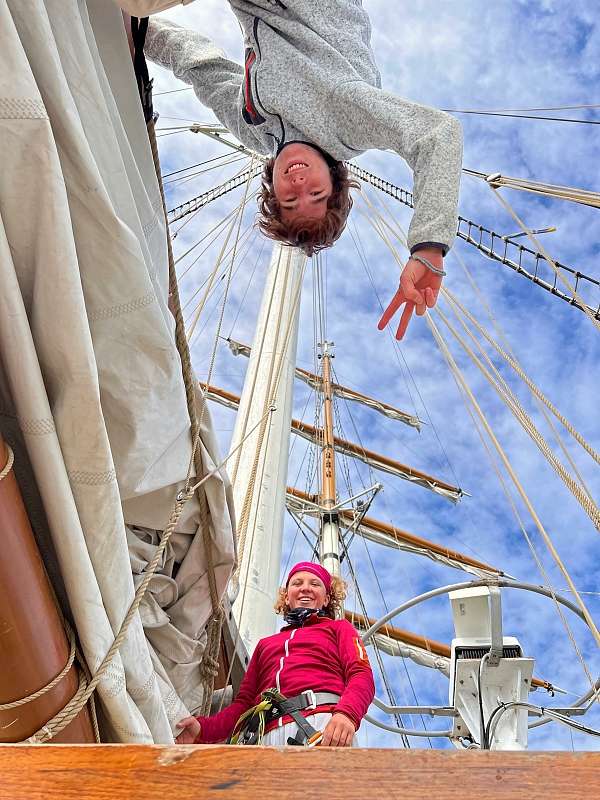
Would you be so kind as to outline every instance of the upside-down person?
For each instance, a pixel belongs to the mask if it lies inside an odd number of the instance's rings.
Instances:
[[[284,615],[286,624],[278,633],[260,640],[257,644],[236,698],[232,704],[211,717],[186,717],[177,724],[181,731],[177,738],[178,743],[214,743],[229,739],[235,743],[281,745],[320,742],[321,746],[349,746],[374,696],[373,674],[360,635],[348,621],[334,618],[345,596],[345,583],[318,564],[310,562],[300,562],[291,569],[285,587],[281,588],[275,607],[277,612]]]
[[[232,61],[204,35],[152,16],[144,48],[147,56],[193,87],[198,98],[248,148],[267,156],[260,195],[260,228],[270,238],[302,248],[309,256],[332,244],[342,233],[352,202],[349,189],[358,185],[350,179],[344,162],[369,149],[394,150],[408,163],[414,174],[414,212],[407,237],[411,256],[403,271],[399,288],[379,324],[381,329],[405,302],[396,338],[402,338],[414,309],[419,316],[435,304],[443,275],[443,258],[455,239],[463,140],[459,121],[444,112],[403,99],[382,89],[380,76],[370,44],[371,24],[360,0],[228,0],[244,31],[245,65]]]

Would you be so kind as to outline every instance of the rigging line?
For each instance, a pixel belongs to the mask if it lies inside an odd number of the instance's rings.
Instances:
[[[369,548],[366,540],[364,537],[360,537],[365,548],[370,566],[376,581],[377,586],[382,600],[386,615],[390,610],[387,603],[376,571],[373,562]],[[400,656],[411,691],[416,705],[420,705],[408,668],[406,657]],[[423,715],[419,715],[424,730],[427,731],[427,727]],[[430,739],[428,739],[430,747],[433,747]],[[427,645],[429,643],[427,637],[425,637]],[[431,652],[430,648],[428,647],[429,652]]]
[[[356,225],[353,219],[350,224],[349,232],[354,244],[364,270],[368,277],[376,299],[380,308],[381,313],[383,313],[384,308],[367,264],[366,253]],[[414,416],[419,417],[415,400],[406,373],[412,377],[402,350],[400,347],[396,347],[396,341],[388,327],[387,334],[389,339],[407,390],[412,408],[414,412]],[[351,231],[353,227],[355,234]]]
[[[544,406],[534,394],[534,399],[537,400],[537,405],[541,410],[545,420],[550,426],[553,434],[572,468],[574,468],[579,483],[578,488],[586,495],[588,500],[593,504],[594,499],[590,491],[569,454],[560,436],[549,415],[545,410]],[[450,307],[461,325],[471,340],[475,345],[496,376],[501,385],[504,386],[506,391],[516,397],[510,388],[508,384],[486,353],[480,341],[479,342],[459,314],[455,306],[450,303]],[[576,487],[578,482],[573,481]],[[448,297],[446,294],[446,300],[448,301]]]
[[[590,499],[592,496],[576,464],[546,408],[550,410],[576,439],[579,435],[570,424],[540,391],[532,381],[533,388],[529,387],[536,397],[537,404],[567,460]],[[486,312],[499,339],[503,344],[508,356],[513,359],[514,365],[510,362],[513,369],[518,370],[522,369],[510,344],[486,299],[483,295],[459,251],[454,249],[453,256],[459,263],[482,307]],[[488,333],[448,289],[442,287],[442,291],[455,303],[460,307],[462,311],[482,334],[502,355],[506,357],[499,345],[492,338],[488,338]],[[584,438],[582,446],[586,449],[587,443]],[[528,381],[527,375],[522,379]],[[542,397],[538,396],[538,391]]]
[[[361,536],[373,574],[375,578],[386,613],[389,611],[381,585],[376,571],[374,565],[366,538]],[[419,703],[406,662],[406,658],[401,658],[408,682],[416,705],[419,705]],[[339,426],[340,434],[343,438],[347,438],[344,431],[341,421],[341,416],[339,413],[339,404],[334,396],[334,405],[336,413],[336,420]],[[347,464],[348,459],[344,456],[343,463],[346,463],[346,472],[344,475],[347,481],[347,488],[351,497],[354,493]],[[349,409],[347,407],[347,411],[350,417],[355,430],[357,430],[355,422]],[[424,730],[427,730],[423,716],[420,715]],[[338,381],[334,368],[332,366],[332,372],[335,380]],[[349,551],[349,544],[344,545],[347,554]],[[366,488],[364,482],[361,478],[362,488]],[[373,498],[370,499],[369,506],[372,501]],[[432,746],[430,740],[429,745]],[[368,513],[368,511],[362,513]]]
[[[192,303],[199,293],[206,285],[210,279],[210,273],[195,290],[182,307],[183,311]],[[250,238],[253,228],[252,224],[249,224],[240,236],[240,241],[246,245]],[[215,284],[210,290],[206,299],[208,301],[217,289],[219,284],[222,280],[226,273],[227,267],[225,267],[222,273],[219,275]],[[198,303],[189,314],[185,321],[187,325],[198,307]],[[226,253],[223,260],[227,260],[233,251],[233,245]],[[195,264],[202,254],[193,262]],[[217,237],[210,243],[213,244]],[[240,263],[236,269],[239,269]],[[209,248],[207,247],[204,252]]]
[[[179,116],[168,116],[159,112],[159,119],[164,119],[175,120],[179,121],[190,122],[195,125],[204,125],[209,126],[213,123],[206,123],[200,122],[196,119],[192,118],[183,118]]]
[[[300,463],[293,486],[297,486],[299,482],[301,473],[309,451],[312,446],[310,442],[304,440],[307,446],[305,447],[304,454]],[[303,419],[309,404],[311,397],[309,393],[302,413],[302,419]],[[293,437],[293,441],[290,450],[290,455],[291,457],[296,442],[301,440],[301,437]],[[309,487],[305,491],[310,492]]]
[[[157,129],[159,130],[163,130],[168,132],[161,133],[157,133],[156,136],[157,139],[164,138],[168,136],[178,134],[184,132],[189,129],[185,128],[180,129],[171,130],[167,129]]]
[[[344,398],[342,398],[346,408],[347,413],[350,419],[356,440],[364,450],[364,446],[361,440],[361,436],[348,401]],[[469,544],[455,533],[453,533],[453,538],[471,552],[478,560],[483,561],[484,557]],[[388,510],[384,492],[383,497],[383,501],[386,508],[387,519],[389,524],[394,528],[397,528],[393,517]],[[352,463],[355,465],[357,473],[361,482],[362,488],[366,488],[355,459],[351,459]],[[375,483],[376,477],[373,471],[369,468],[371,484]],[[468,511],[469,521],[473,529],[476,528],[472,519],[470,509]],[[392,484],[392,487],[404,500],[404,496]],[[339,382],[334,369],[332,368],[335,380]],[[348,439],[347,435],[343,435],[343,438]]]
[[[374,637],[372,642],[384,686],[387,693],[390,705],[397,705],[392,687],[389,681],[380,649]],[[345,553],[346,559],[351,575],[356,597],[357,598],[363,614],[368,619],[368,615],[366,607],[358,582],[357,576],[348,551],[342,539],[341,543]],[[401,715],[397,712],[393,715],[399,728],[404,727]],[[406,735],[402,733],[401,740],[405,748],[410,750],[410,743]]]
[[[451,113],[459,113],[473,115],[490,116],[516,118],[535,120],[541,120],[558,122],[596,125],[600,125],[600,121],[594,120],[588,120],[580,118],[562,118],[532,115],[486,111],[462,110],[456,109],[452,110],[442,109],[445,111],[451,111]]]
[[[580,596],[574,584],[568,571],[554,545],[551,538],[545,529],[501,445],[493,432],[489,423],[443,339],[435,323],[430,315],[425,315],[425,319],[444,354],[450,364],[454,365],[458,377],[468,395],[496,449],[515,486],[527,508],[547,547],[571,589],[596,642],[600,645],[600,634],[584,602]]]
[[[442,292],[455,308],[459,309],[470,321],[475,327],[506,361],[525,383],[537,399],[552,412],[555,417],[560,421],[572,436],[586,451],[596,463],[600,464],[600,455],[568,421],[526,374],[521,368],[514,355],[510,355],[502,349],[477,321],[475,317],[471,314],[449,290],[442,288]],[[586,492],[591,496],[590,491]]]
[[[193,334],[194,329],[202,312],[205,303],[223,258],[224,253],[234,229],[236,221],[239,219],[235,243],[236,247],[239,239],[239,232],[244,209],[246,205],[250,181],[248,180],[245,185],[245,189],[242,200],[238,207],[236,215],[229,230],[206,289],[205,293],[197,309],[194,319],[190,328],[187,332],[187,337],[189,342]]]
[[[574,187],[552,184],[546,182],[505,175],[498,172],[494,174],[463,168],[463,174],[485,181],[496,188],[505,187],[517,190],[526,191],[546,197],[571,201],[596,208],[600,207],[600,193],[591,190]]]
[[[240,251],[237,257],[237,263],[233,272],[233,278],[235,278],[244,264],[244,260],[250,249],[254,243],[256,236],[256,231],[249,230],[240,239]],[[192,341],[196,342],[205,332],[216,309],[223,296],[223,291],[216,300],[213,307],[205,316],[202,323],[198,328],[194,336]],[[227,271],[225,270],[219,278],[219,284],[224,280]],[[211,291],[209,298],[210,300],[218,287],[216,284]],[[187,322],[191,316],[190,314],[186,321]]]
[[[431,426],[441,452],[450,470],[456,485],[461,485],[455,469],[442,442],[436,426],[421,393],[418,385],[407,363],[408,371],[426,415],[428,424]],[[403,268],[403,264],[397,253],[396,249],[391,243],[387,237],[382,237],[385,244],[387,245],[398,264]],[[383,306],[375,288],[374,282],[365,263],[365,268],[375,292],[382,312],[383,312]],[[394,347],[397,347],[401,353],[402,349],[393,335],[391,331],[391,326],[388,326],[388,334],[392,341]],[[395,222],[403,237],[406,237],[406,232]],[[361,194],[366,203],[373,207],[366,198]],[[378,214],[377,210],[373,209],[376,214]],[[406,241],[404,243],[408,250]]]
[[[568,620],[556,596],[556,592],[548,572],[538,554],[531,538],[528,533],[510,490],[485,437],[481,428],[481,424],[475,415],[468,401],[467,396],[451,368],[452,374],[463,403],[473,423],[474,427],[483,446],[491,466],[494,471],[519,527],[545,583],[551,594],[559,616],[569,639],[588,679],[593,690],[594,683],[591,673],[579,648]]]
[[[551,451],[547,443],[508,385],[483,350],[482,353],[492,371],[488,370],[467,343],[460,335],[440,308],[435,310],[452,334],[508,407],[530,437],[577,500],[598,530],[600,530],[600,510],[594,502],[585,496],[581,488]]]
[[[172,176],[189,170],[198,167],[204,166],[215,161],[220,160],[231,158],[233,154],[229,152],[226,152],[194,164],[187,167],[178,169],[162,175],[163,180]]]
[[[176,266],[185,258],[197,247],[201,244],[212,234],[216,232],[216,234],[209,244],[185,269],[178,277],[179,280],[184,277],[191,268],[214,242],[223,231],[216,231],[221,228],[228,222],[229,222],[236,212],[235,207],[227,216],[221,219],[211,228],[196,242],[177,258],[175,262]]]
[[[186,219],[172,235],[172,239],[175,239],[186,225],[195,218],[199,212],[204,206],[204,204],[199,204],[197,208],[188,214]],[[223,224],[228,220],[236,213],[237,209],[235,206],[232,211],[220,221],[217,225]],[[196,247],[192,246],[189,250],[177,259],[174,263],[176,265]],[[235,181],[243,175],[243,170],[237,172],[233,179]],[[183,217],[181,216],[169,223],[172,224]],[[239,185],[239,180],[235,185]],[[230,182],[227,180],[226,184]]]
[[[367,555],[376,579],[384,605],[386,609],[386,614],[388,610],[389,612],[379,581],[378,577],[375,571],[374,565],[372,560],[368,544],[365,537],[360,536],[363,540],[363,544],[367,552]],[[402,657],[403,664],[409,684],[413,693],[413,696],[417,705],[419,704],[410,675],[408,670],[408,666],[404,657]],[[346,403],[347,411],[357,436],[358,441],[360,441],[360,435],[350,409],[347,402]],[[350,483],[350,497],[354,494]],[[359,478],[361,479],[362,487],[365,488],[365,485],[362,479],[359,474]],[[424,729],[427,730],[426,725],[421,717]],[[332,367],[334,374],[335,379],[337,380],[337,376],[335,375],[335,371]],[[338,418],[340,421],[340,427],[341,425],[341,418],[338,414]],[[387,509],[387,503],[385,503],[385,495],[384,497],[384,503]],[[394,527],[394,523],[390,520],[390,524]],[[470,548],[465,542],[465,546],[469,547],[469,549],[473,550],[473,548]],[[456,541],[461,541],[458,537],[454,537],[458,540]],[[342,435],[347,438],[343,432],[342,430]],[[410,581],[410,575],[408,575],[409,583]],[[431,653],[431,651],[428,646],[429,653]]]
[[[296,530],[291,549],[282,572],[280,570],[280,586],[284,583],[288,568],[295,549],[298,533],[301,533],[304,539],[309,546],[311,555],[311,558],[313,556],[315,547],[306,534],[295,515],[290,510],[286,505],[286,510],[296,526]]]
[[[176,89],[163,91],[159,92],[154,92],[153,95],[155,97],[186,91],[190,91],[194,88],[190,86]]]
[[[549,283],[538,276],[539,265],[546,260],[542,253],[535,251],[459,215],[457,236],[481,252],[488,258],[508,267],[562,300],[583,311],[586,306],[574,301],[572,296],[568,295],[556,288],[557,277],[555,274],[554,283]],[[413,208],[412,196],[409,192],[374,175],[349,162],[348,166],[351,174],[368,183],[409,208]],[[600,287],[600,281],[555,260],[555,266],[575,277],[577,287],[581,281],[594,287]],[[593,313],[600,319],[600,305]],[[515,261],[508,257],[509,252],[515,255]]]
[[[251,285],[266,243],[265,237],[261,237],[261,244],[250,275],[246,288],[238,305],[238,309],[227,338],[231,339],[236,325],[241,312],[244,307],[246,298]]]
[[[182,278],[190,270],[216,241],[223,232],[223,229],[215,235],[211,241],[194,259],[182,274]],[[207,277],[202,280],[184,304],[183,309],[187,309],[197,296],[210,280],[211,272]],[[240,236],[240,241],[245,241],[250,235],[254,228],[253,224],[251,221],[244,229]],[[222,261],[227,260],[233,251],[233,244],[224,254]],[[218,277],[219,282],[225,273],[226,267]],[[222,222],[230,221],[235,211]],[[210,290],[211,295],[216,287]]]
[[[216,187],[212,188],[180,205],[169,210],[168,215],[168,219],[169,225],[186,216],[195,212],[209,203],[223,196],[233,190],[244,184],[247,180],[251,180],[259,175],[260,168],[254,168],[254,170],[239,173]],[[258,192],[254,191],[252,196],[256,196]]]
[[[234,278],[244,264],[244,259],[251,247],[257,234],[254,229],[252,236],[248,236],[243,242],[244,252],[240,252],[237,260],[238,262],[233,273]],[[222,292],[212,310],[206,316],[202,324],[198,329],[195,334],[192,341],[195,342],[199,339],[206,330],[214,312],[223,296]],[[226,273],[224,272],[219,279],[219,283],[222,281]],[[216,291],[217,287],[216,285],[211,292],[211,294]],[[243,236],[240,240],[241,243]]]
[[[185,131],[189,130],[189,126],[185,125],[187,126],[165,126],[160,128],[156,128],[156,130],[160,132],[173,131]]]
[[[181,230],[197,216],[199,212],[202,208],[202,205],[189,215],[187,217],[181,225],[172,233],[171,238],[173,240],[178,236]],[[169,229],[172,224],[174,223],[169,223]]]
[[[540,112],[566,110],[591,109],[600,109],[600,104],[579,104],[577,105],[570,105],[547,107],[519,108],[474,109],[468,109],[469,113],[483,112],[490,113],[517,113]],[[451,113],[459,113],[459,111],[455,109],[441,109]]]
[[[165,181],[166,185],[177,183],[181,186],[182,185],[201,175],[217,169],[221,169],[226,166],[242,161],[247,162],[246,156],[240,156],[238,157],[232,157],[229,159],[217,164],[213,164],[203,169],[187,175],[181,175],[172,179]]]
[[[564,276],[554,260],[549,255],[547,251],[537,239],[532,231],[525,224],[506,200],[491,184],[488,184],[495,197],[520,227],[534,245],[553,269],[556,275],[570,292],[573,300],[577,300],[585,314],[590,318],[596,329],[600,331],[600,322],[594,315],[584,302],[577,290]]]

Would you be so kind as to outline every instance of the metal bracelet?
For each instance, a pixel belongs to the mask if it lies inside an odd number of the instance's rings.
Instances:
[[[447,273],[442,269],[435,267],[429,260],[424,257],[417,254],[411,255],[413,261],[414,260],[422,264],[431,271],[435,274],[439,276],[446,276]]]

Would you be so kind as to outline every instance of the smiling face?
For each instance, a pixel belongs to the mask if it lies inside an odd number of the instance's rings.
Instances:
[[[310,572],[305,571],[301,571],[294,574],[291,578],[287,587],[286,598],[287,604],[291,610],[298,608],[308,608],[320,610],[329,603],[330,597],[327,593],[324,583],[317,576]]]
[[[333,188],[329,166],[318,150],[304,143],[293,143],[285,147],[276,158],[273,170],[273,189],[281,210],[281,220],[286,222],[297,217],[324,218],[327,212],[327,202],[332,193]]]

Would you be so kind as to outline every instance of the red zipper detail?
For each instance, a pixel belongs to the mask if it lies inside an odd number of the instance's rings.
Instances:
[[[256,59],[256,55],[253,50],[249,55],[245,63],[245,107],[247,112],[253,117],[257,115],[257,112],[253,105],[251,93],[250,74],[250,68]]]

